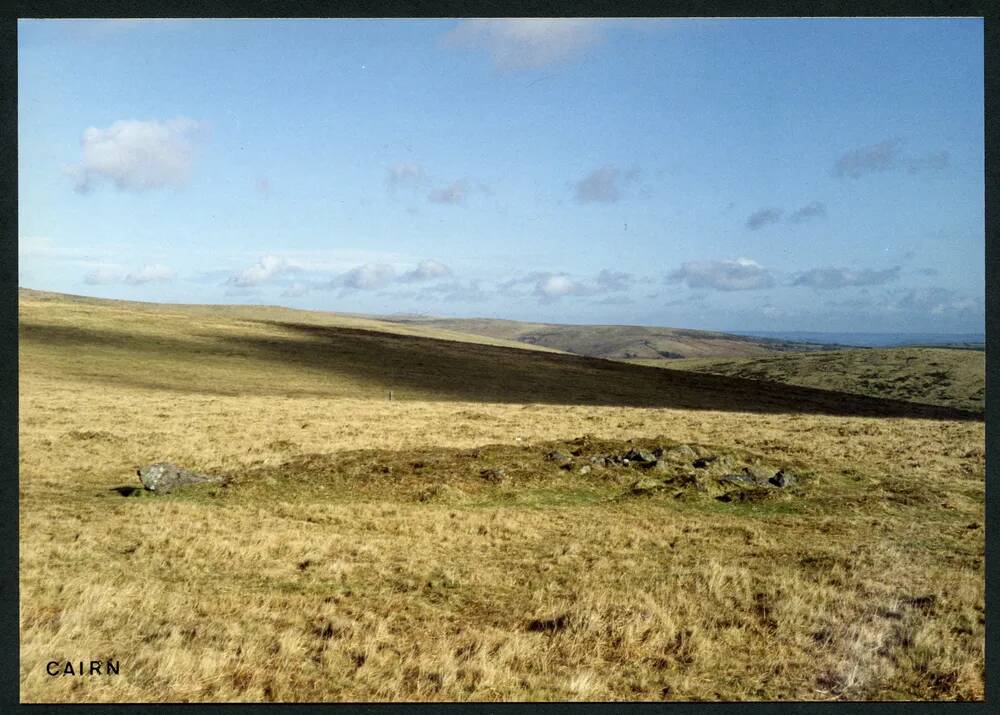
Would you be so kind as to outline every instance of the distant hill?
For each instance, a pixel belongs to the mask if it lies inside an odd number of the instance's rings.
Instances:
[[[638,359],[667,361],[684,358],[718,356],[753,356],[821,349],[819,345],[800,343],[786,340],[734,335],[716,332],[673,328],[617,325],[573,325],[534,323],[493,319],[465,319],[394,317],[383,320],[418,327],[480,335],[592,357],[620,360]]]
[[[975,415],[959,410],[695,372],[662,369],[534,349],[481,343],[463,334],[463,340],[430,337],[430,326],[401,326],[328,314],[250,306],[180,306],[82,298],[22,291],[19,298],[19,349],[21,377],[38,387],[50,381],[79,385],[82,392],[108,385],[200,395],[224,395],[387,399],[389,389],[398,400],[463,401],[662,407],[750,412],[976,419]]]
[[[753,337],[760,337],[812,343],[830,346],[871,347],[875,348],[886,347],[951,347],[967,349],[985,349],[985,335],[981,333],[875,333],[858,332],[748,331],[743,334]]]
[[[985,351],[922,347],[906,348],[854,349],[738,359],[693,359],[670,362],[670,368],[834,390],[875,397],[898,399],[983,412],[985,408]],[[639,361],[644,364],[656,365],[655,361]]]

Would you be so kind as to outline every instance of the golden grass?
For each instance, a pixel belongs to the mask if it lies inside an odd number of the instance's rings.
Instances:
[[[270,380],[317,380],[303,367],[260,360],[254,382],[248,357],[232,379],[263,386],[259,394],[179,388],[185,358],[138,363],[152,372],[149,384],[113,380],[57,343],[22,343],[20,395],[21,697],[26,702],[131,701],[981,699],[983,692],[983,423],[977,422],[615,406],[480,402],[286,394]],[[797,493],[758,503],[720,503],[709,495],[628,497],[629,471],[563,472],[540,455],[584,435],[603,449],[635,440],[678,441],[795,469],[812,476]],[[161,459],[232,478],[230,486],[141,498],[120,496],[113,488],[137,484],[134,467]],[[50,678],[46,661],[120,659],[120,676]],[[508,464],[511,478],[497,485],[479,478],[481,467]],[[107,332],[155,331],[153,324],[125,325],[102,313]],[[254,327],[218,316],[213,330],[253,335]],[[161,322],[166,346],[179,327]],[[58,309],[44,316],[50,324],[67,316]]]
[[[854,349],[744,358],[700,358],[670,361],[634,361],[640,364],[791,384],[872,396],[954,407],[982,413],[985,408],[985,352],[980,350],[945,348],[884,348],[880,349]]]

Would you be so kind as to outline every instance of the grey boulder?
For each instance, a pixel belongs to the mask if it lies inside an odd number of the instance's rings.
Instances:
[[[145,489],[160,493],[170,492],[174,488],[196,484],[222,481],[222,477],[199,474],[167,462],[158,462],[138,469],[137,473]]]
[[[630,462],[643,462],[648,463],[656,461],[656,457],[650,452],[646,450],[632,448],[624,455],[624,459]]]

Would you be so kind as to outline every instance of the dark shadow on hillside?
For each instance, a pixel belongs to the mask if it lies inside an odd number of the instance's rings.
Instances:
[[[951,408],[882,399],[732,377],[640,366],[600,359],[365,330],[272,321],[254,321],[283,330],[286,334],[263,337],[199,333],[197,342],[162,336],[150,337],[45,324],[21,324],[21,339],[49,346],[70,358],[82,351],[70,369],[87,379],[139,387],[219,394],[244,394],[261,386],[222,389],[203,384],[190,384],[149,368],[154,360],[162,371],[173,361],[206,361],[214,367],[225,366],[228,359],[297,366],[353,380],[371,391],[392,389],[402,398],[491,402],[650,407],[766,413],[789,413],[964,420],[983,420],[982,415]],[[83,357],[90,351],[120,356],[121,368],[113,371],[91,369]],[[324,391],[320,381],[314,391],[293,393],[338,396],[337,390]],[[280,384],[270,384],[264,394],[286,394]]]
[[[795,386],[625,364],[602,359],[344,328],[266,321],[307,338],[305,350],[300,339],[258,341],[251,351],[276,360],[293,360],[311,368],[329,367],[367,381],[382,379],[389,388],[472,401],[651,407],[775,413],[802,413],[974,420],[982,417],[961,410],[899,401],[892,401]]]

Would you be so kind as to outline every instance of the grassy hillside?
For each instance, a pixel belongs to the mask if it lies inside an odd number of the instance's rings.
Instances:
[[[984,679],[984,424],[964,413],[724,377],[373,329],[378,326],[335,324],[344,316],[278,314],[246,308],[153,306],[22,294],[19,387],[19,543],[20,695],[24,702],[503,700],[982,700]],[[227,481],[156,496],[139,489],[135,468],[162,459]],[[121,660],[120,676],[50,678],[44,667],[54,658]],[[780,470],[796,479],[786,487],[744,484],[748,474]],[[660,466],[626,465],[609,457],[663,448]]]
[[[707,373],[778,382],[883,398],[888,398],[953,407],[978,412],[985,410],[985,353],[973,349],[929,348],[910,348],[857,349],[741,359],[699,359],[672,361],[669,367]],[[643,364],[656,365],[652,360]]]
[[[567,325],[531,323],[504,320],[482,319],[402,318],[393,320],[401,324],[475,334],[551,348],[580,355],[614,359],[671,360],[679,358],[713,356],[749,356],[818,349],[815,345],[778,340],[748,337],[707,331],[641,326]]]
[[[75,315],[87,315],[90,307],[119,312],[110,319],[120,319],[124,316],[155,314],[172,318],[219,319],[256,322],[263,321],[294,323],[309,326],[344,328],[375,331],[389,334],[435,338],[444,340],[530,349],[546,352],[559,352],[553,349],[485,335],[471,335],[467,332],[439,329],[432,326],[409,325],[360,315],[295,309],[279,306],[245,305],[160,304],[144,302],[113,300],[48,292],[22,288],[18,290],[20,307],[47,305],[51,314],[57,314],[63,307],[74,306]]]
[[[311,319],[263,309],[264,319],[249,319],[232,308],[163,306],[24,295],[20,302],[20,346],[22,363],[34,370],[91,382],[220,395],[256,394],[386,398],[391,389],[396,399],[458,400],[652,406],[761,412],[788,412],[968,418],[957,411],[906,404],[691,372],[669,371],[604,360],[377,330],[379,325],[361,320],[359,328],[335,324],[325,313]]]

